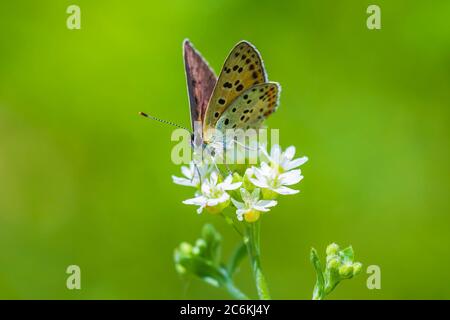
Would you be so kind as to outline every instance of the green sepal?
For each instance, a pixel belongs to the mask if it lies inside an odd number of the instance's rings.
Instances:
[[[342,259],[342,263],[346,264],[347,263],[353,263],[354,257],[354,251],[351,245],[348,247],[342,250],[340,250],[338,254],[341,259]]]

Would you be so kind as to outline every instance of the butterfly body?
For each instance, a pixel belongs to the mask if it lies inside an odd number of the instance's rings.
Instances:
[[[280,85],[274,82],[268,82],[267,75],[260,54],[254,46],[246,41],[239,42],[230,52],[218,77],[214,73],[200,53],[196,51],[189,41],[185,40],[183,45],[185,68],[191,114],[191,124],[194,131],[194,136],[200,135],[202,145],[206,146],[215,142],[217,129],[223,133],[228,129],[258,129],[266,118],[276,110],[279,100]],[[198,145],[199,141],[192,141]]]

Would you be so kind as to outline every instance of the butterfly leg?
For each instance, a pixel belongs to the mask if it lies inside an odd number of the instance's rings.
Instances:
[[[199,179],[200,187],[202,184],[202,178],[200,170],[196,162],[194,160],[194,165],[198,175]],[[191,177],[191,182],[193,181],[195,176],[193,175],[192,179]]]
[[[219,174],[220,172],[221,174],[221,171],[218,166],[216,162],[214,157],[211,157],[211,161],[212,161],[215,167]]]
[[[226,162],[224,163],[229,175],[232,175],[233,173]]]

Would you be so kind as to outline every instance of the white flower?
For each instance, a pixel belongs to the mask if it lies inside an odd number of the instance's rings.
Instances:
[[[295,147],[293,146],[288,147],[283,153],[279,145],[274,145],[271,149],[270,155],[268,160],[269,160],[272,167],[283,169],[279,171],[288,171],[296,168],[300,166],[305,163],[309,159],[305,156],[300,158],[294,159],[295,151]]]
[[[196,212],[201,213],[203,210],[205,208],[212,213],[217,213],[221,211],[229,204],[230,196],[226,191],[230,190],[234,190],[240,187],[242,182],[232,183],[232,175],[228,176],[222,183],[218,183],[219,178],[217,172],[213,171],[211,174],[209,179],[205,179],[202,183],[200,192],[198,192],[196,197],[194,198],[183,201],[184,204],[200,206],[199,207]]]
[[[247,222],[253,222],[258,220],[261,212],[266,212],[270,210],[269,208],[275,206],[278,202],[274,200],[260,200],[260,189],[256,188],[252,193],[241,187],[240,192],[242,197],[243,203],[236,200],[232,198],[231,200],[236,208],[237,208],[236,213],[238,220],[242,221],[244,217]]]
[[[261,168],[253,167],[251,171],[248,171],[249,175],[248,176],[249,180],[256,186],[260,188],[267,189],[276,193],[286,195],[295,194],[300,191],[285,187],[295,184],[299,182],[303,179],[300,169],[292,170],[280,173],[278,169],[270,166],[267,163],[263,162],[261,164]]]
[[[188,167],[186,166],[181,166],[181,171],[184,177],[171,176],[174,183],[179,185],[195,187],[199,187],[201,182],[199,175],[203,178],[207,176],[211,170],[211,166],[204,163],[196,165],[192,160]]]
[[[200,181],[197,170],[193,162],[191,162],[187,168],[187,166],[183,166],[181,167],[181,171],[184,177],[171,176],[174,183],[179,185],[196,187],[199,185]]]

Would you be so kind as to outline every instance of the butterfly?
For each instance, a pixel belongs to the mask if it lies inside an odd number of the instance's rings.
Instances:
[[[234,46],[227,57],[218,78],[207,62],[187,38],[183,43],[183,55],[189,100],[192,135],[192,142],[194,146],[200,144],[203,148],[214,143],[216,130],[223,132],[229,129],[259,129],[266,118],[276,111],[279,103],[280,85],[275,82],[269,82],[265,68],[259,52],[249,41],[241,41]],[[162,120],[142,112],[139,114],[152,119],[186,129],[168,121]],[[198,135],[201,139],[195,139]]]
[[[203,145],[207,145],[214,140],[214,129],[223,132],[228,129],[259,129],[266,118],[276,111],[279,102],[280,84],[273,82],[269,82],[260,53],[249,41],[241,41],[235,45],[227,57],[218,78],[204,58],[194,47],[189,40],[184,40],[183,45],[183,52],[191,118],[191,126],[194,131],[196,122],[201,124],[200,128]]]

